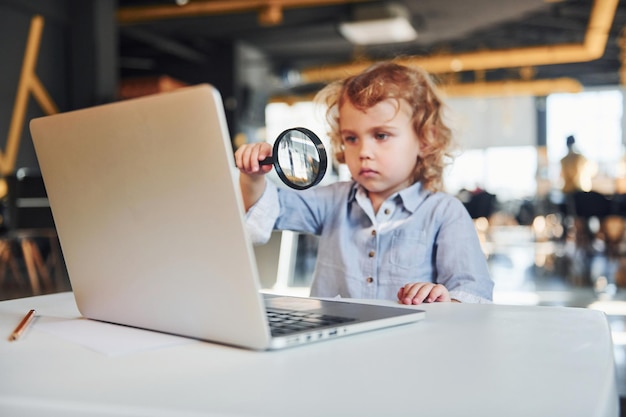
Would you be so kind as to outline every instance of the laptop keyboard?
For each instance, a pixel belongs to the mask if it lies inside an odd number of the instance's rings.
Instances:
[[[319,328],[333,326],[354,321],[355,319],[351,318],[335,316],[303,311],[291,311],[267,308],[267,316],[272,336],[281,336],[300,331],[313,330]]]

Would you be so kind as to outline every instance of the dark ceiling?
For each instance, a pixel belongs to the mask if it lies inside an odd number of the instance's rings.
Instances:
[[[194,67],[215,58],[215,52],[224,43],[242,43],[257,52],[242,61],[245,67],[264,66],[281,84],[276,88],[292,92],[303,92],[320,80],[308,81],[291,75],[362,60],[370,61],[401,56],[416,59],[463,54],[475,55],[491,51],[517,51],[533,47],[550,48],[543,54],[562,56],[562,45],[582,45],[589,31],[592,10],[610,9],[610,22],[604,51],[599,58],[584,58],[587,62],[566,62],[581,59],[564,56],[546,65],[532,59],[519,64],[501,54],[498,62],[485,65],[485,69],[432,70],[442,76],[454,77],[455,82],[492,81],[570,77],[588,87],[620,84],[621,52],[619,44],[626,17],[626,3],[608,0],[394,0],[410,10],[411,20],[419,35],[416,41],[364,47],[350,44],[338,31],[338,23],[351,19],[354,9],[365,4],[390,3],[377,1],[320,0],[317,6],[301,6],[312,1],[281,0],[282,22],[272,25],[261,24],[259,9],[252,10],[191,13],[187,16],[156,18],[132,21],[133,16],[147,16],[149,11],[185,12],[185,8],[215,4],[266,3],[270,0],[193,0],[185,6],[176,6],[175,1],[141,0],[119,0],[121,77],[168,74],[176,66]],[[484,55],[484,63],[490,59]]]

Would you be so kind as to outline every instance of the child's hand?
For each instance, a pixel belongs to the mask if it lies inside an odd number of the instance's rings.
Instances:
[[[451,298],[447,289],[444,285],[427,282],[416,282],[412,283],[408,283],[398,291],[398,301],[403,304],[416,305],[425,302],[429,303],[434,302],[450,302]]]
[[[239,147],[235,153],[235,162],[237,167],[242,172],[249,175],[264,174],[268,172],[272,169],[272,165],[260,165],[260,161],[272,155],[272,146],[266,142],[257,142],[259,143],[245,144]]]

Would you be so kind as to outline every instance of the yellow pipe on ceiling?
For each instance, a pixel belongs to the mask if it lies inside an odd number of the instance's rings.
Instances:
[[[522,95],[545,96],[554,93],[577,93],[583,91],[583,86],[577,80],[570,78],[558,78],[556,79],[528,80],[512,80],[470,83],[464,83],[443,85],[438,86],[447,97],[476,96],[503,96]]]
[[[485,82],[449,84],[441,84],[437,86],[446,97],[461,97],[470,96],[474,97],[483,96],[491,97],[504,96],[546,96],[553,93],[577,93],[583,91],[583,85],[577,80],[570,78],[562,77],[564,78],[533,80],[512,80]],[[314,100],[315,93],[301,95],[276,95],[270,98],[269,102],[274,103],[286,103],[290,105],[299,102]]]
[[[454,54],[445,54],[426,57],[417,56],[397,59],[397,62],[407,65],[421,66],[432,74],[476,70],[483,70],[527,66],[561,64],[590,61],[601,57],[604,52],[609,33],[619,0],[595,0],[591,12],[584,40],[582,44],[547,45],[543,46],[515,48]],[[306,82],[327,82],[363,71],[376,61],[362,61],[353,63],[308,68],[300,71],[301,79]]]
[[[282,9],[286,8],[307,7],[318,7],[339,4],[362,2],[372,0],[212,0],[210,1],[193,1],[181,6],[173,5],[144,6],[124,7],[119,9],[117,13],[118,22],[122,24],[129,24],[157,20],[192,17],[220,14],[251,12],[258,12],[261,23],[272,24],[279,24],[282,19]]]

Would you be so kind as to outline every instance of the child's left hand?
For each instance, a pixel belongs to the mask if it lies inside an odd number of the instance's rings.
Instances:
[[[427,282],[416,282],[412,283],[409,283],[402,287],[398,292],[398,301],[403,304],[416,305],[425,302],[429,303],[434,302],[448,302],[452,301],[448,291],[444,285]]]

